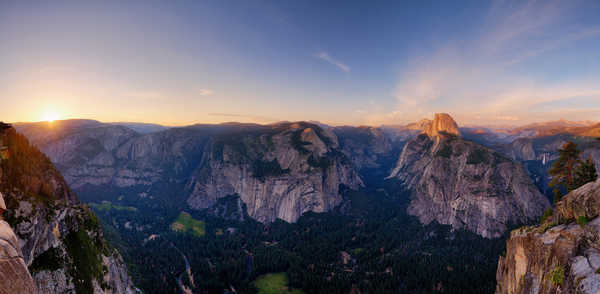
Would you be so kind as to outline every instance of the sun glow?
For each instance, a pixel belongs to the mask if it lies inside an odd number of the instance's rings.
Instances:
[[[42,121],[46,121],[51,123],[60,118],[60,116],[56,111],[50,110],[48,111],[46,111],[42,117]]]

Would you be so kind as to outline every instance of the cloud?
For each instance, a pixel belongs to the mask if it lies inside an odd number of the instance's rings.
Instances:
[[[326,52],[319,52],[313,55],[314,57],[325,61],[333,65],[334,65],[340,69],[345,72],[350,72],[351,70],[349,66],[348,66],[344,63],[332,57]]]
[[[214,94],[213,90],[207,89],[201,89],[197,90],[185,90],[166,92],[167,91],[145,90],[140,90],[130,91],[122,93],[122,97],[135,99],[149,102],[153,102],[165,100],[175,96],[208,96]]]
[[[457,120],[467,123],[512,121],[520,123],[536,119],[547,120],[556,112],[543,105],[553,101],[567,101],[581,97],[597,97],[600,102],[600,77],[584,76],[564,76],[552,79],[544,79],[536,74],[537,61],[566,46],[571,46],[580,40],[600,37],[600,27],[579,26],[569,18],[574,8],[566,1],[530,1],[526,2],[496,2],[482,21],[480,30],[475,33],[447,43],[430,53],[415,59],[399,79],[394,92],[398,107],[392,112],[378,115],[381,120],[398,119],[413,121],[435,112],[456,112]],[[600,117],[600,113],[593,112],[600,104],[588,106],[587,117]]]
[[[206,89],[201,89],[197,91],[197,94],[201,96],[208,96],[213,94],[214,92],[212,90]]]

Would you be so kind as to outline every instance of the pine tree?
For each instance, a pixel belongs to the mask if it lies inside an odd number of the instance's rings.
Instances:
[[[558,203],[558,200],[559,202],[562,196],[561,192],[558,188],[554,188],[553,191],[554,199],[553,197],[554,204]]]
[[[549,184],[550,187],[554,187],[561,186],[568,192],[572,191],[574,184],[574,178],[575,170],[577,166],[580,162],[579,157],[580,152],[577,148],[576,144],[572,142],[566,142],[559,151],[559,158],[553,163],[552,167],[549,171],[549,173],[552,177],[552,180]],[[555,195],[555,199],[557,198]]]
[[[590,182],[596,181],[598,177],[593,160],[591,154],[589,159],[581,163],[577,168],[575,172],[574,186],[573,189],[576,189]]]

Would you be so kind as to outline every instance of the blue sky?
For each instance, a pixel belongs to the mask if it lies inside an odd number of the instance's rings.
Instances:
[[[461,124],[518,124],[563,118],[573,120],[600,120],[600,2],[596,1],[314,1],[128,1],[44,1],[1,1],[0,7],[0,97],[4,105],[0,110],[0,119],[8,121],[38,121],[50,116],[61,118],[92,118],[104,121],[139,121],[178,125],[202,122],[240,121],[265,123],[282,120],[317,120],[333,124],[400,124],[431,116],[435,112],[450,112]]]

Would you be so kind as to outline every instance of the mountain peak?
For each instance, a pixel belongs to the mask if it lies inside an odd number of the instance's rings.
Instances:
[[[459,136],[460,134],[457,123],[455,121],[449,114],[445,113],[436,113],[433,121],[426,127],[425,132],[428,136],[433,137],[441,136],[442,135],[447,134]]]

